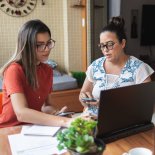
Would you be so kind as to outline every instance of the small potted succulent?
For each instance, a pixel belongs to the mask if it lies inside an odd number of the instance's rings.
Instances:
[[[73,155],[73,154],[76,155],[101,155],[105,147],[105,146],[104,142],[100,139],[98,139],[94,138],[94,130],[97,124],[97,122],[92,120],[85,120],[81,118],[76,118],[71,124],[69,128],[59,131],[57,135],[57,138],[59,142],[58,144],[58,148],[59,150],[66,149]]]

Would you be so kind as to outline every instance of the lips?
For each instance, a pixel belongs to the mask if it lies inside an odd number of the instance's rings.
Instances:
[[[106,54],[105,57],[109,58],[109,57],[113,56],[110,54]]]
[[[44,55],[41,56],[45,57],[48,57],[50,55],[48,54]]]

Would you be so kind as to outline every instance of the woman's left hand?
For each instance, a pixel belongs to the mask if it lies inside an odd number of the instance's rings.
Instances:
[[[65,112],[67,110],[67,106],[62,107],[60,110],[54,111],[56,112],[52,114],[56,115],[60,115],[58,114]]]
[[[62,107],[60,110],[50,105],[46,105],[45,102],[42,107],[41,111],[48,114],[57,115],[59,113],[65,112],[67,110],[67,106]]]

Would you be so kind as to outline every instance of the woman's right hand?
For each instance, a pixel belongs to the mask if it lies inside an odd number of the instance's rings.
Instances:
[[[87,107],[89,105],[93,105],[98,106],[99,102],[99,100],[98,99],[94,99],[93,95],[89,92],[81,92],[79,96],[79,99],[82,104]],[[87,99],[88,97],[88,101]],[[92,101],[91,102],[91,100],[92,100]],[[94,101],[93,102],[93,100],[94,100]]]

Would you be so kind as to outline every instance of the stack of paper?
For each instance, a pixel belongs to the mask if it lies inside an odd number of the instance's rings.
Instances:
[[[34,126],[24,126],[21,134],[17,134],[11,135],[8,136],[11,149],[12,153],[12,155],[44,155],[61,154],[67,151],[65,150],[59,151],[57,148],[58,142],[56,138],[57,137],[52,137],[51,135],[53,135],[57,132],[55,127],[42,126],[38,126],[32,125]],[[49,133],[51,134],[44,133],[50,130],[49,129],[50,129],[53,131]],[[24,133],[28,133],[26,132],[31,133],[28,135],[24,135]],[[29,131],[34,131],[35,128],[36,130],[36,132],[31,132]],[[38,135],[35,133],[39,133]],[[46,135],[46,136],[44,136],[42,135]],[[47,136],[47,135],[49,135],[51,136]],[[43,132],[38,132],[41,131]],[[58,128],[57,129],[58,131]],[[34,134],[31,134],[32,133]]]
[[[54,136],[56,133],[60,128],[61,127],[57,127],[45,126],[37,125],[33,125],[31,126],[23,126],[21,133],[25,135],[35,135],[39,136],[37,135],[44,136]]]

